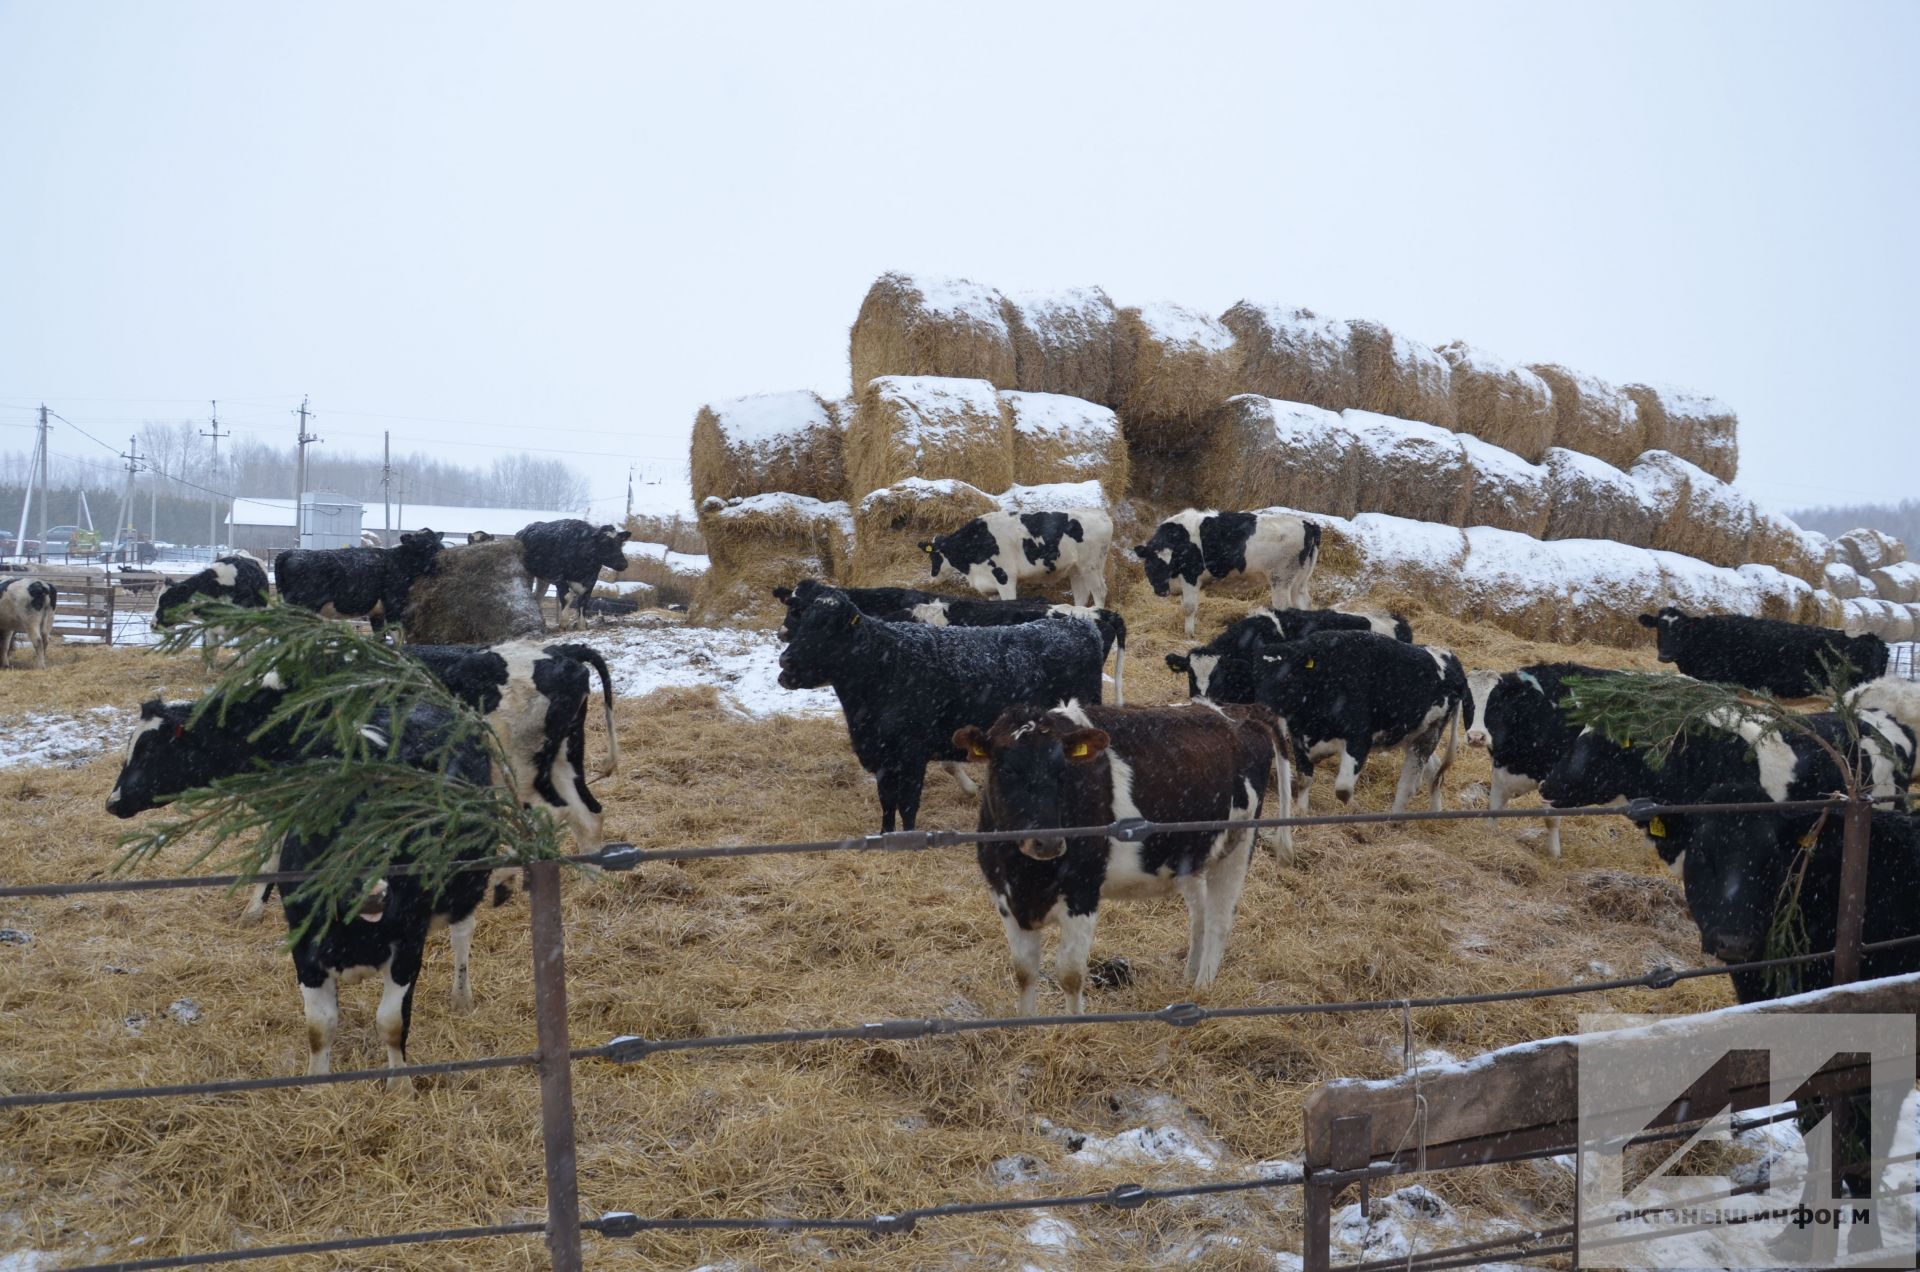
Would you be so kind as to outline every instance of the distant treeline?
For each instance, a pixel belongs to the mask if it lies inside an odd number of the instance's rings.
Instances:
[[[1877,529],[1898,538],[1912,550],[1920,551],[1920,500],[1906,499],[1896,504],[1867,504],[1813,508],[1789,514],[1800,526],[1834,536],[1859,527]]]

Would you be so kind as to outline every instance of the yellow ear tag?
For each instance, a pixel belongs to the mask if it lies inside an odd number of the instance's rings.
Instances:
[[[924,553],[931,555],[934,550],[931,544],[923,544],[922,549]]]
[[[849,627],[858,626],[861,620],[861,614],[856,610],[850,618]]]
[[[971,759],[978,760],[985,760],[989,758],[989,754],[986,749],[976,744],[969,746],[969,754]]]
[[[1627,738],[1622,740],[1620,744],[1623,749],[1631,749],[1633,744],[1631,738]]]
[[[1090,753],[1090,745],[1083,741],[1075,744],[1068,752],[1068,758],[1073,759],[1085,759]]]
[[[1647,828],[1649,834],[1656,838],[1663,838],[1667,836],[1667,829],[1663,819],[1657,816],[1649,821]]]
[[[1814,848],[1817,842],[1818,835],[1817,830],[1811,830],[1798,841],[1799,847],[1803,849],[1810,849]]]
[[[1315,659],[1310,658],[1306,660],[1304,665],[1306,669],[1314,669],[1316,665]]]

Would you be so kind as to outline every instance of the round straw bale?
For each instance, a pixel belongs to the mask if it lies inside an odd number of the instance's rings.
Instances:
[[[771,492],[729,500],[709,497],[698,507],[700,526],[713,566],[737,571],[768,555],[815,558],[824,564],[827,580],[845,581],[851,558],[852,518],[850,507],[843,501],[825,501],[783,492]]]
[[[838,499],[844,491],[843,431],[827,404],[815,393],[803,390],[759,394],[702,406],[696,415],[691,438],[691,485],[696,505],[710,496],[725,499],[780,490],[820,499]]]
[[[1877,632],[1888,642],[1902,642],[1914,640],[1916,634],[1914,618],[1909,603],[1881,600],[1879,604],[1882,610],[1882,624]]]
[[[1772,565],[1812,584],[1824,582],[1824,564],[1818,546],[1788,518],[1755,506],[1753,531],[1748,550],[1750,561]]]
[[[1870,571],[1869,576],[1872,580],[1881,599],[1904,604],[1920,601],[1920,562],[1901,561]]]
[[[1862,595],[1862,577],[1849,565],[1841,561],[1831,561],[1824,567],[1822,583],[1826,591],[1839,599],[1853,599]]]
[[[1529,639],[1544,641],[1590,637],[1576,626],[1562,627],[1571,621],[1567,599],[1578,581],[1567,570],[1558,545],[1544,544],[1528,535],[1478,524],[1465,529],[1467,555],[1451,588],[1433,594],[1435,601],[1445,597],[1450,613],[1468,620],[1491,623]]]
[[[1738,567],[1737,571],[1754,589],[1760,601],[1756,616],[1790,622],[1805,622],[1813,609],[1813,587],[1799,577],[1766,563],[1748,563]]]
[[[1547,383],[1551,391],[1555,415],[1554,444],[1600,458],[1620,469],[1630,468],[1638,455],[1649,448],[1645,444],[1645,428],[1636,403],[1620,390],[1596,378],[1553,364],[1532,364],[1529,369]]]
[[[771,595],[774,587],[790,587],[804,578],[831,578],[831,572],[823,561],[814,556],[771,553],[735,566],[721,567],[717,562],[697,584],[688,612],[689,620],[698,625],[768,629],[779,625],[785,616],[785,606]]]
[[[992,386],[986,380],[927,377],[882,376],[870,381],[861,393],[845,446],[848,489],[856,498],[911,477],[957,480],[997,494],[1013,482],[1013,432]]]
[[[1640,482],[1601,459],[1563,447],[1550,447],[1544,460],[1548,475],[1549,511],[1544,537],[1551,539],[1605,539],[1636,547],[1651,547],[1657,516],[1655,498]]]
[[[1635,402],[1645,428],[1644,448],[1666,450],[1678,455],[1724,481],[1733,481],[1738,469],[1737,418],[1732,410],[1709,396],[1670,386],[1631,384],[1621,390]]]
[[[1662,578],[1660,605],[1673,605],[1697,614],[1749,615],[1758,612],[1762,600],[1752,582],[1734,569],[1716,566],[1687,555],[1656,549],[1652,554],[1660,567]]]
[[[1569,589],[1564,600],[1566,612],[1558,632],[1560,640],[1574,643],[1591,641],[1629,648],[1642,646],[1648,633],[1638,625],[1638,615],[1656,610],[1665,590],[1665,579],[1655,554],[1647,549],[1604,541],[1568,540],[1542,545],[1560,561]]]
[[[853,586],[906,586],[971,594],[964,584],[950,574],[937,586],[931,581],[928,558],[917,546],[921,541],[952,531],[974,517],[998,510],[1000,505],[986,493],[962,481],[909,478],[894,485],[873,491],[860,501],[855,510],[855,538],[850,581]]]
[[[1875,600],[1863,598],[1851,598],[1841,602],[1843,618],[1839,626],[1850,635],[1870,634],[1880,622],[1879,603]]]
[[[435,559],[434,571],[415,580],[409,594],[405,626],[407,641],[416,644],[493,644],[546,630],[540,604],[532,595],[532,579],[525,567],[519,540],[508,538],[444,549]]]
[[[1277,400],[1250,393],[1234,396],[1221,405],[1193,456],[1190,496],[1197,507],[1252,508],[1283,505],[1310,513],[1349,517],[1358,511],[1358,436],[1336,412],[1297,402]]]
[[[1002,295],[996,290],[964,279],[889,273],[876,280],[863,301],[850,335],[850,358],[856,395],[875,376],[935,376],[985,379],[997,388],[1016,388],[1014,350]]]
[[[1858,596],[1865,599],[1874,600],[1880,599],[1878,582],[1874,578],[1871,573],[1857,575]]]
[[[1348,521],[1348,533],[1361,548],[1366,574],[1375,586],[1383,586],[1439,601],[1457,592],[1457,581],[1468,556],[1468,541],[1460,529],[1451,525],[1365,511]]]
[[[1109,296],[1097,286],[1050,293],[1024,293],[1007,298],[1006,311],[1015,357],[1015,377],[1019,390],[1068,395],[1111,406],[1118,401],[1115,386],[1115,351],[1117,311]]]
[[[1654,547],[1695,557],[1715,565],[1736,566],[1752,559],[1750,552],[1758,510],[1747,496],[1688,462],[1666,451],[1650,451],[1638,458],[1630,473],[1651,492],[1659,515],[1654,532]]]
[[[1096,480],[1109,498],[1122,498],[1128,489],[1130,473],[1129,453],[1116,415],[1108,408],[1086,400],[1057,393],[1009,391],[998,395],[1011,432],[1013,481],[1025,485]]]
[[[1239,386],[1248,392],[1283,401],[1303,403],[1334,411],[1361,406],[1348,322],[1319,316],[1310,309],[1259,304],[1242,300],[1226,311],[1219,320],[1235,338],[1240,366]]]
[[[1450,364],[1450,390],[1457,430],[1477,437],[1533,463],[1540,463],[1554,440],[1555,421],[1552,391],[1543,379],[1525,367],[1507,362],[1460,341],[1454,341],[1436,350]]]
[[[1187,452],[1199,441],[1214,409],[1233,393],[1238,377],[1238,356],[1232,335],[1220,322],[1200,312],[1174,304],[1158,303],[1119,310],[1116,331],[1116,404],[1127,439],[1134,450],[1176,454]]]
[[[1862,574],[1906,560],[1906,550],[1901,541],[1877,529],[1861,526],[1838,537],[1834,542],[1841,558]]]
[[[1364,411],[1347,410],[1341,416],[1357,438],[1354,454],[1358,478],[1356,499],[1359,509],[1458,527],[1464,524],[1471,499],[1471,482],[1465,448],[1459,435],[1437,425]]]
[[[1471,434],[1463,432],[1456,435],[1463,446],[1469,467],[1470,497],[1464,525],[1485,526],[1512,531],[1538,539],[1545,536],[1549,513],[1550,483],[1546,467],[1525,461],[1513,453]]]
[[[1421,421],[1449,429],[1457,427],[1451,389],[1451,368],[1448,361],[1432,348],[1371,321],[1355,321],[1349,324],[1350,344],[1360,408],[1403,419]]]

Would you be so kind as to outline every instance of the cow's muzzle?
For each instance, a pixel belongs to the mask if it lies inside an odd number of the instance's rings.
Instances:
[[[1058,859],[1066,850],[1066,840],[1061,837],[1042,838],[1034,837],[1019,841],[1019,851],[1032,859],[1043,861]]]
[[[1702,952],[1727,963],[1738,963],[1752,961],[1759,957],[1758,941],[1752,936],[1714,932],[1702,934]]]
[[[1151,582],[1151,586],[1155,595],[1163,598],[1169,596],[1170,592],[1170,585],[1166,582]]]
[[[1485,749],[1489,744],[1489,737],[1484,731],[1476,730],[1469,730],[1465,735],[1465,742],[1470,747]]]

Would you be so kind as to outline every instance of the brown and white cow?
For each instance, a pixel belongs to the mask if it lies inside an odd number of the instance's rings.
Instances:
[[[1243,821],[1260,816],[1270,771],[1279,773],[1282,808],[1292,798],[1282,725],[1265,707],[1196,703],[1167,707],[1085,707],[1073,702],[1052,710],[1012,706],[985,729],[969,725],[953,734],[954,747],[987,766],[978,824],[983,831],[1026,831],[1018,842],[981,843],[976,852],[1012,953],[1021,1014],[1034,1014],[1043,931],[1052,924],[1061,929],[1055,974],[1074,1014],[1084,1010],[1084,986],[1099,905],[1103,899],[1181,892],[1191,917],[1185,980],[1199,988],[1211,984],[1220,968],[1256,837],[1252,829],[1151,834],[1139,840],[1056,834],[1061,829],[1141,817],[1153,821]]]

